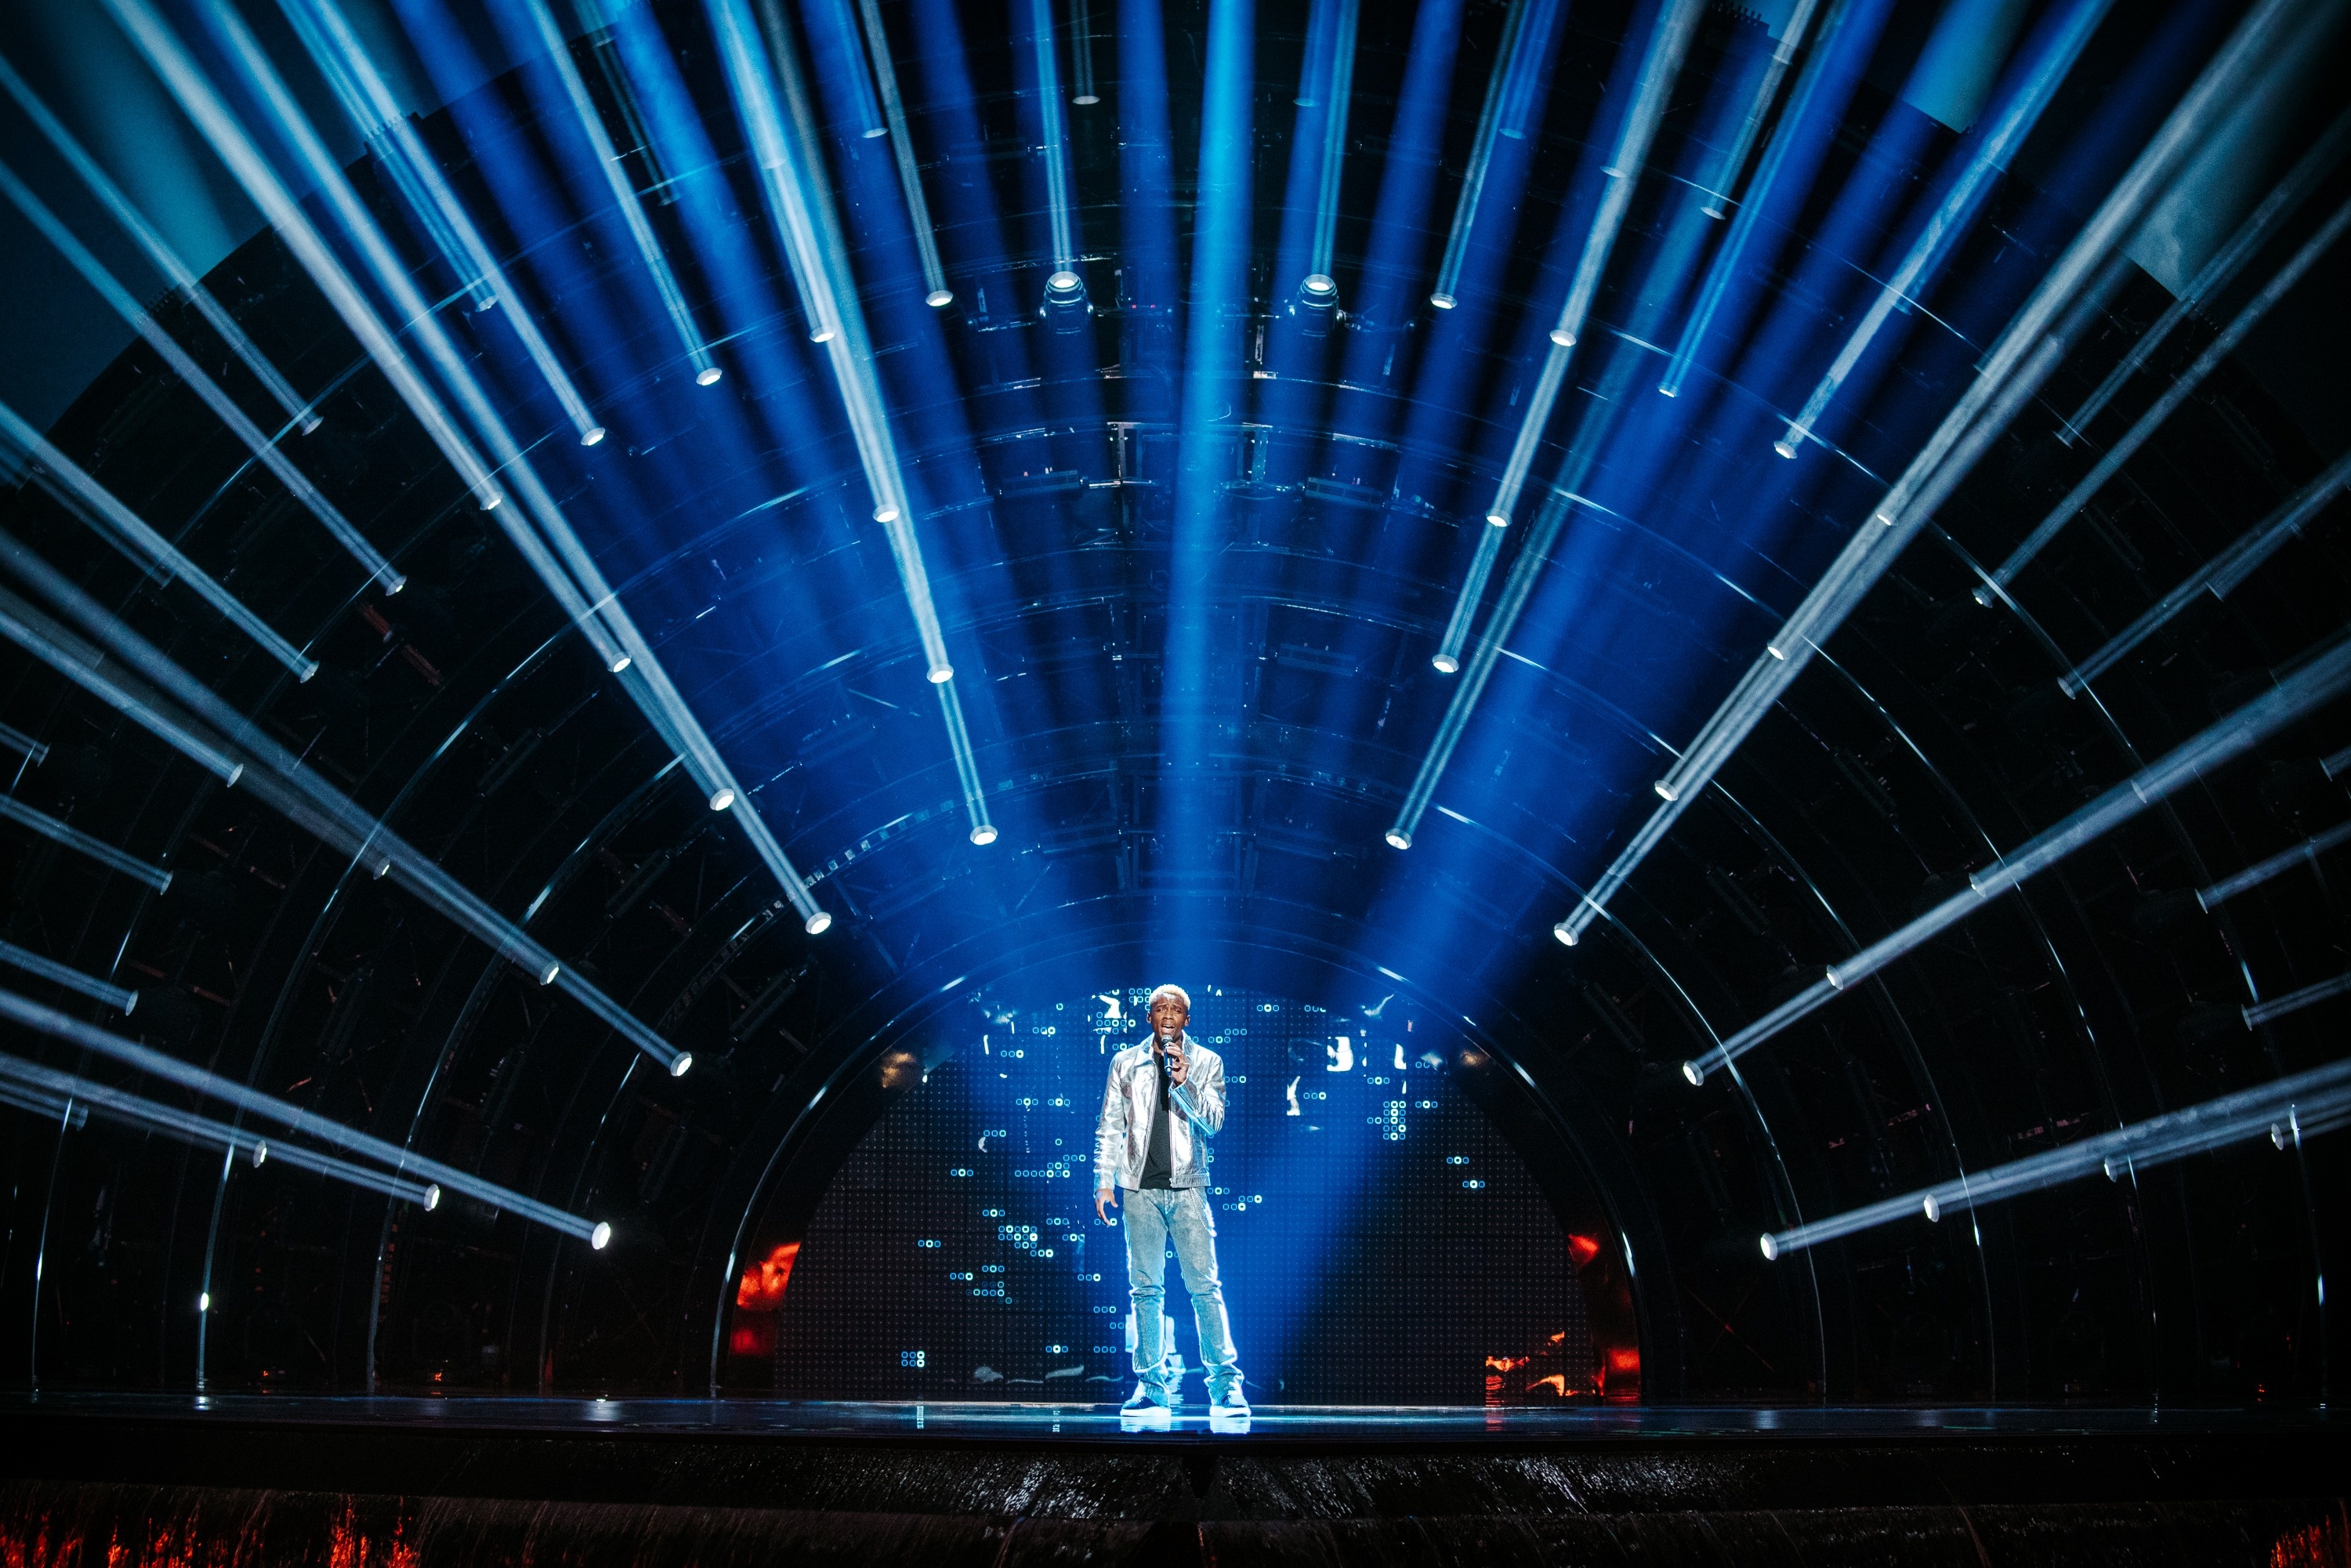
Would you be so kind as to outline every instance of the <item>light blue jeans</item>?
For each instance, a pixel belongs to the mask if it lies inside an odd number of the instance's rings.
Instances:
[[[1166,1254],[1172,1243],[1193,1307],[1209,1400],[1241,1383],[1217,1268],[1214,1219],[1204,1188],[1126,1189],[1122,1195],[1130,1287],[1135,1326],[1134,1369],[1147,1396],[1171,1408],[1179,1399],[1178,1375],[1171,1375],[1171,1351],[1163,1318]]]

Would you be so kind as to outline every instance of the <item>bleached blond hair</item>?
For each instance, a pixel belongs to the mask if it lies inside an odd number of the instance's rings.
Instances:
[[[1184,1005],[1187,1014],[1192,1005],[1188,994],[1182,987],[1173,984],[1164,984],[1154,989],[1146,1003],[1145,1011],[1147,1015],[1163,997],[1173,997]]]

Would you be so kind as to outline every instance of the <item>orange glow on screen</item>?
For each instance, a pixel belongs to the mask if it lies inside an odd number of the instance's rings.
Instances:
[[[738,1309],[759,1312],[774,1311],[779,1304],[801,1244],[796,1240],[779,1244],[754,1268],[746,1270],[739,1283],[736,1303]]]
[[[1540,1379],[1529,1385],[1526,1391],[1531,1393],[1549,1386],[1560,1397],[1566,1397],[1568,1394],[1564,1374],[1555,1374]]]
[[[1579,1269],[1588,1265],[1599,1253],[1601,1246],[1598,1237],[1571,1233],[1566,1237],[1572,1263]]]
[[[1638,1373],[1640,1366],[1640,1355],[1637,1347],[1613,1347],[1607,1351],[1607,1365],[1611,1373],[1630,1375]]]

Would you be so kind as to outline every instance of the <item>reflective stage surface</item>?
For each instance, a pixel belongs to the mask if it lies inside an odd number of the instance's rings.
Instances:
[[[796,1562],[1017,1568],[1073,1563],[1213,1568],[1386,1568],[1419,1562],[1568,1568],[1599,1564],[2034,1568],[2059,1564],[2339,1564],[2346,1561],[2346,1423],[2326,1412],[2262,1409],[1593,1406],[1562,1409],[1290,1406],[1260,1407],[1247,1436],[1211,1434],[1197,1404],[1167,1433],[1123,1434],[1109,1405],[66,1395],[0,1398],[0,1563],[170,1565],[329,1562],[355,1568],[496,1568],[549,1563],[698,1568]]]
[[[246,1424],[392,1426],[509,1433],[616,1430],[648,1436],[860,1437],[1020,1442],[1060,1439],[1211,1437],[1206,1404],[1194,1402],[1177,1412],[1171,1433],[1123,1434],[1115,1405],[990,1402],[935,1403],[674,1399],[50,1394],[0,1398],[0,1423],[36,1414]],[[1647,1406],[1626,1403],[1563,1406],[1256,1406],[1249,1437],[1315,1444],[1449,1445],[1494,1441],[1511,1445],[1710,1439],[2061,1438],[2351,1431],[2351,1420],[2324,1409],[2055,1406]]]

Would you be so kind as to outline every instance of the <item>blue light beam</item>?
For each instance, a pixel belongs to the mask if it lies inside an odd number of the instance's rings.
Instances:
[[[925,278],[926,305],[940,309],[953,302],[954,293],[946,278],[911,136],[889,44],[877,0],[859,0],[860,14],[881,95],[881,100],[899,180]]]
[[[2025,402],[2036,392],[2063,356],[2069,336],[2093,315],[2116,248],[2126,241],[2157,198],[2220,122],[2235,110],[2279,45],[2279,22],[2300,0],[2259,0],[2053,267],[1985,358],[1976,379],[1809,593],[1668,772],[1653,786],[1663,802],[1552,932],[1558,940],[1572,946],[1805,666]]]
[[[424,1176],[446,1188],[588,1242],[600,1251],[609,1241],[612,1230],[608,1223],[590,1221],[465,1171],[396,1145],[145,1046],[84,1023],[5,989],[0,989],[0,1019],[34,1030],[328,1145],[377,1162],[397,1174]]]
[[[1458,304],[1457,291],[1480,202],[1497,135],[1524,136],[1523,122],[1510,116],[1513,108],[1522,117],[1552,34],[1561,0],[1512,0],[1497,49],[1468,163],[1429,301],[1437,309],[1450,310]]]
[[[10,820],[64,847],[68,848],[160,893],[168,891],[174,874],[170,871],[132,855],[20,801],[13,796],[0,794],[0,819]]]
[[[0,190],[117,313],[214,412],[248,450],[389,594],[400,592],[406,580],[280,450],[275,438],[262,431],[225,392],[133,298],[130,292],[5,163],[0,163]]]
[[[527,10],[558,74],[581,129],[587,136],[600,169],[669,315],[689,361],[695,367],[697,384],[709,385],[716,379],[707,373],[716,368],[668,261],[570,54],[569,43],[543,0],[525,0]]]
[[[114,1119],[195,1145],[225,1149],[244,1158],[256,1170],[273,1157],[286,1166],[311,1171],[341,1182],[414,1203],[429,1211],[438,1207],[439,1185],[414,1182],[291,1145],[271,1143],[257,1134],[226,1123],[178,1109],[99,1082],[0,1052],[0,1083],[17,1091],[24,1107],[63,1118],[68,1106],[96,1109]]]
[[[2053,33],[2025,81],[2011,95],[2002,111],[1920,232],[1898,267],[1882,287],[1799,413],[1773,446],[1782,457],[1793,458],[1876,336],[1897,308],[1909,308],[1948,249],[1964,232],[1993,183],[2028,137],[2108,9],[2113,0],[2073,0],[2070,11]]]
[[[120,227],[132,238],[160,274],[191,303],[304,435],[316,430],[323,423],[175,251],[4,57],[0,59],[0,84]]]
[[[596,445],[605,434],[455,193],[398,105],[361,43],[336,7],[318,0],[281,0],[281,5],[321,70],[335,88],[349,117],[392,172],[413,206],[436,233],[451,263],[463,274],[469,269],[485,286],[475,295],[477,309],[498,303],[546,384],[562,406],[582,444]]]
[[[2347,200],[2239,311],[2206,350],[2141,416],[2074,487],[2064,497],[1973,594],[1979,603],[1989,607],[2178,409],[2341,236],[2351,225],[2351,200]]]
[[[2068,697],[2074,697],[2202,594],[2223,600],[2288,541],[2301,535],[2308,522],[2330,505],[2351,483],[2351,453],[2347,453],[2264,520],[2162,597],[2133,623],[2059,680],[2060,687]]]
[[[135,1009],[138,998],[136,993],[7,941],[0,940],[0,963],[37,977],[129,1016]]]
[[[2228,284],[2265,245],[2351,146],[2351,110],[2345,110],[2213,256],[2080,406],[2068,416],[2060,429],[2060,441],[2070,446],[2081,441],[2087,426],[2179,326]]]
[[[2117,1181],[2122,1176],[2266,1135],[2281,1148],[2351,1113],[2351,1059],[2248,1091],[2218,1098],[2086,1139],[1761,1238],[1762,1256],[1771,1260],[1915,1216],[1938,1221],[1944,1213],[1971,1209],[2013,1196],[2051,1187],[2097,1172]]]
[[[1548,334],[1549,349],[1486,519],[1494,528],[1507,528],[1549,421],[1646,161],[1665,109],[1705,6],[1705,0],[1667,0],[1650,37],[1635,100],[1625,120],[1604,174],[1607,182],[1560,316]],[[1458,659],[1458,643],[1447,650]]]
[[[1781,38],[1757,86],[1748,114],[1725,156],[1708,193],[1714,200],[1701,209],[1706,217],[1724,219],[1735,203],[1732,194],[1782,82],[1808,33],[1819,0],[1800,0],[1783,26]],[[1759,179],[1759,194],[1763,183]]]
[[[1868,977],[2065,857],[2105,834],[2351,687],[2351,636],[2341,637],[2268,693],[2250,702],[1969,879],[1969,887],[1827,972],[1822,979],[1683,1066],[1684,1076],[1694,1085]]]

